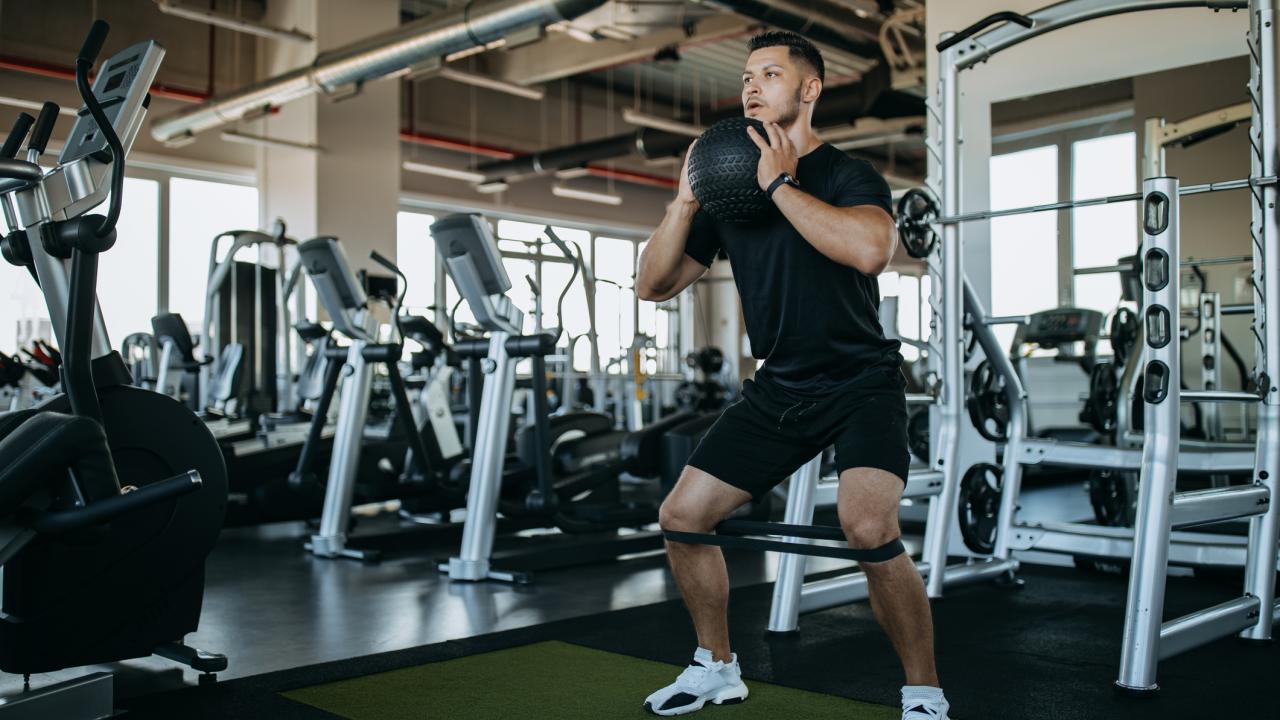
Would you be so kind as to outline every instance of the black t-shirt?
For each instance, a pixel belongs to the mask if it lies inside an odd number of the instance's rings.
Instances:
[[[717,221],[701,210],[694,217],[685,253],[709,267],[719,253],[728,257],[742,301],[745,323],[754,358],[766,360],[757,375],[801,396],[820,396],[850,387],[901,382],[899,341],[886,339],[878,317],[880,299],[877,279],[835,262],[814,249],[775,206],[764,220],[749,224],[725,224]],[[796,175],[802,190],[835,207],[874,205],[892,214],[890,188],[866,160],[854,159],[826,143],[800,158]]]

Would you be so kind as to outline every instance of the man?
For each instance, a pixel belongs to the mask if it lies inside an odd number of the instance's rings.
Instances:
[[[702,276],[719,253],[730,259],[754,356],[766,362],[743,386],[742,400],[726,410],[701,442],[660,511],[663,529],[706,534],[740,505],[760,497],[828,446],[834,445],[839,473],[838,514],[851,548],[880,551],[883,562],[863,562],[872,608],[903,663],[907,684],[902,688],[903,720],[946,720],[948,708],[934,666],[932,618],[922,579],[899,543],[898,508],[908,470],[905,396],[898,342],[886,339],[878,320],[878,275],[890,263],[897,240],[888,185],[867,162],[853,159],[817,138],[810,122],[823,85],[824,65],[817,48],[794,33],[770,32],[751,38],[741,95],[745,115],[762,120],[768,139],[746,130],[761,151],[756,180],[777,207],[769,219],[749,225],[722,225],[700,210],[688,180],[687,154],[677,194],[639,260],[636,285],[640,298],[658,302],[674,296]],[[747,699],[736,656],[731,652],[727,626],[728,576],[719,547],[667,542],[671,568],[693,620],[699,643],[693,662],[673,684],[648,696],[644,706],[656,715],[681,715],[701,709],[706,703],[729,704]]]

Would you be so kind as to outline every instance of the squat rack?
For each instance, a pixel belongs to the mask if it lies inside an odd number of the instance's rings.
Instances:
[[[953,507],[958,483],[956,434],[963,384],[961,325],[966,306],[974,319],[973,330],[1004,379],[1011,414],[994,559],[1008,561],[1024,451],[1026,394],[1001,349],[986,347],[993,337],[970,289],[967,304],[959,302],[963,278],[961,222],[1003,215],[1078,207],[1090,201],[1052,204],[1010,211],[958,214],[958,163],[959,127],[956,109],[960,72],[986,60],[998,52],[1042,34],[1088,20],[1144,10],[1191,7],[1250,11],[1251,170],[1249,179],[1181,188],[1175,178],[1146,178],[1142,193],[1144,234],[1142,268],[1146,354],[1144,401],[1146,417],[1137,526],[1132,539],[1133,558],[1118,687],[1135,692],[1155,691],[1158,660],[1237,631],[1247,639],[1269,640],[1276,613],[1274,586],[1278,513],[1268,500],[1276,494],[1280,460],[1280,394],[1273,382],[1280,372],[1280,324],[1266,321],[1280,315],[1280,274],[1270,271],[1280,260],[1280,232],[1274,214],[1276,195],[1276,135],[1274,7],[1272,1],[1220,2],[1165,0],[1068,0],[1024,16],[1011,13],[994,15],[957,34],[945,34],[939,46],[938,108],[931,107],[941,137],[928,145],[939,171],[929,184],[941,201],[942,242],[927,259],[941,297],[931,302],[937,328],[941,329],[937,352],[931,355],[942,389],[934,466],[946,474],[947,507]],[[1254,306],[1260,397],[1247,393],[1180,393],[1180,350],[1177,338],[1179,233],[1178,210],[1180,195],[1247,187],[1251,194]],[[1192,525],[1251,514],[1244,594],[1240,598],[1161,624],[1171,525]],[[1191,493],[1172,492],[1179,462],[1180,394],[1189,400],[1260,402],[1258,440],[1253,459],[1253,484]],[[930,595],[941,585],[929,577]],[[1125,196],[1100,202],[1139,199]]]

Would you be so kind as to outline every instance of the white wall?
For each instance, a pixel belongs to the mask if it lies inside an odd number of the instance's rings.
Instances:
[[[1203,8],[1139,12],[1093,20],[1040,36],[997,54],[986,63],[960,73],[961,190],[960,211],[967,212],[989,208],[989,160],[991,153],[990,103],[1241,55],[1246,52],[1247,13],[1212,12]],[[927,34],[931,48],[943,31],[957,31],[995,12],[1010,10],[1029,14],[1048,4],[1043,0],[968,0],[928,3]],[[962,227],[966,271],[983,301],[990,303],[990,251],[988,223],[969,223]],[[936,95],[938,54],[929,52],[927,85],[932,99]],[[930,175],[938,171],[931,162]]]

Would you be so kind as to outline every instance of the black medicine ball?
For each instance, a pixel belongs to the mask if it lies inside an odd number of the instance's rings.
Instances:
[[[688,162],[688,172],[691,190],[703,209],[716,219],[726,223],[746,223],[760,220],[774,205],[759,187],[756,180],[760,151],[745,130],[750,126],[768,143],[769,138],[761,120],[744,117],[733,117],[718,122],[705,131],[695,146]]]

